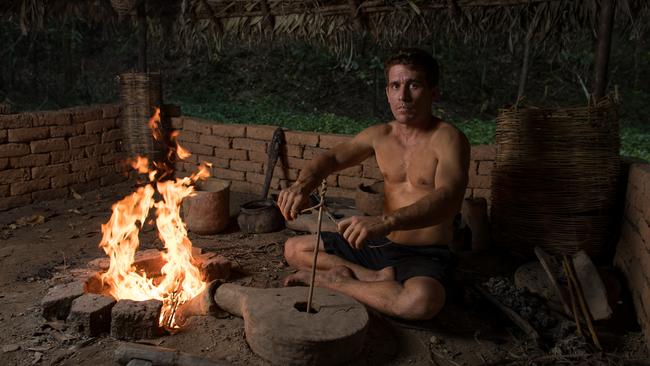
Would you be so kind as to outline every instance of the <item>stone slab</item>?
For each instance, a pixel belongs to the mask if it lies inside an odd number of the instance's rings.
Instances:
[[[42,315],[48,320],[53,320],[57,319],[62,320],[66,319],[69,313],[73,301],[84,294],[84,281],[75,281],[69,283],[52,287],[41,301]]]
[[[161,335],[161,329],[159,326],[159,319],[162,306],[162,302],[158,300],[137,301],[131,300],[121,300],[112,308],[111,315],[112,320],[110,331],[111,336],[117,339],[124,340],[132,340],[146,338],[153,338]]]
[[[107,333],[110,331],[111,319],[111,310],[116,303],[115,299],[109,296],[94,294],[85,294],[73,301],[71,306],[70,313],[65,321],[73,331],[89,336],[96,336],[102,333]]]

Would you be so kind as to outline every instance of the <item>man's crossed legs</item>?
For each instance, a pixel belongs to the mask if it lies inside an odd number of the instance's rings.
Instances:
[[[352,297],[364,304],[385,314],[409,320],[421,320],[433,318],[442,308],[445,302],[445,289],[442,283],[436,279],[428,276],[413,276],[401,282],[396,280],[395,269],[391,266],[376,270],[369,269],[332,254],[326,253],[324,244],[321,239],[317,264],[316,285],[334,290]],[[287,277],[284,285],[303,284],[309,284],[313,259],[313,252],[316,241],[315,234],[289,238],[285,244],[284,254],[287,261],[292,267],[297,268],[298,272]]]

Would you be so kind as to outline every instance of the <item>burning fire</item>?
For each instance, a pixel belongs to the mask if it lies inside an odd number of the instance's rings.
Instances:
[[[110,258],[110,265],[107,271],[102,274],[102,280],[109,293],[116,299],[129,299],[139,301],[154,299],[162,301],[163,305],[159,321],[161,326],[172,328],[179,328],[175,313],[177,308],[203,291],[206,285],[192,255],[192,244],[187,235],[186,227],[180,216],[181,201],[194,192],[193,184],[199,179],[206,179],[209,175],[209,163],[202,163],[197,172],[188,177],[163,181],[159,179],[169,172],[154,162],[155,168],[151,169],[147,157],[137,156],[130,165],[141,174],[148,174],[149,182],[113,205],[111,217],[107,223],[102,225],[103,237],[99,245]],[[138,234],[152,207],[156,208],[156,224],[159,236],[166,250],[163,254],[164,265],[161,270],[161,277],[155,279],[142,272],[137,272],[133,264],[136,251],[139,245]],[[154,138],[161,141],[163,137],[159,127],[160,113],[158,107],[149,122]],[[175,154],[183,160],[192,154],[182,148],[175,140],[178,134],[174,134],[170,137],[175,146],[170,147],[169,158]],[[162,196],[161,200],[156,201],[153,196],[156,190]]]

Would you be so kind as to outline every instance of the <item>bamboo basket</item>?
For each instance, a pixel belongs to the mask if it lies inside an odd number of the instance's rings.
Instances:
[[[620,161],[619,152],[620,143],[618,117],[615,104],[608,97],[587,107],[565,108],[514,108],[499,110],[496,129],[496,155],[492,178],[492,196],[491,215],[493,236],[498,245],[504,246],[527,257],[534,257],[533,250],[536,245],[553,254],[572,254],[582,249],[592,256],[601,256],[607,252],[607,245],[614,222],[613,213],[615,206]]]
[[[118,76],[121,102],[123,106],[122,113],[122,127],[124,135],[125,150],[132,156],[140,155],[147,156],[150,160],[163,161],[165,148],[164,143],[155,141],[148,123],[156,108],[162,105],[162,89],[160,73],[123,73]],[[162,124],[163,136],[167,135]]]

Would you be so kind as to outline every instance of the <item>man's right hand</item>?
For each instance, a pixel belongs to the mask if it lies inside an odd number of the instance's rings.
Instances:
[[[309,193],[304,193],[300,186],[294,185],[284,189],[279,193],[277,204],[282,214],[286,220],[292,220],[296,219],[301,209],[307,206],[309,202]]]

